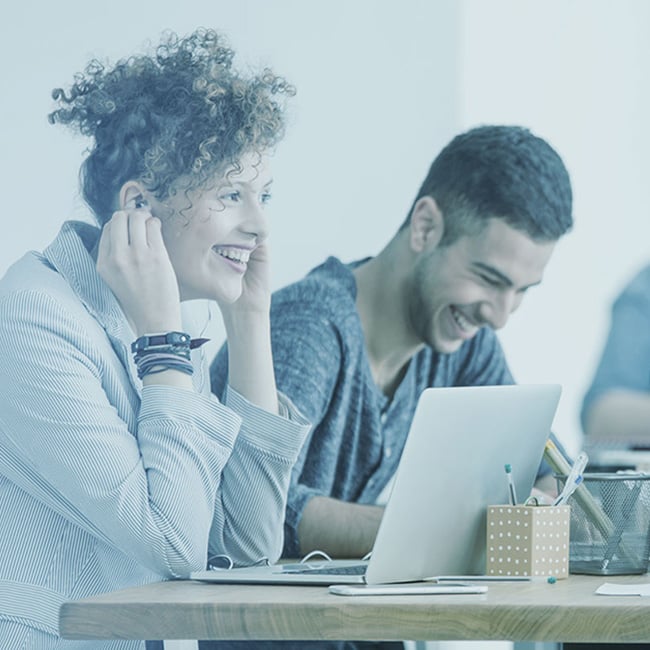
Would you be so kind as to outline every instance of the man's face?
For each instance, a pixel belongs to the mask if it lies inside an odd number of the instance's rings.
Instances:
[[[408,303],[410,325],[419,339],[441,353],[451,353],[458,349],[464,341],[473,337],[482,326],[498,329],[505,325],[509,316],[520,304],[527,289],[541,282],[544,269],[553,251],[555,242],[535,242],[525,234],[507,225],[503,220],[492,218],[479,234],[463,236],[447,247],[433,246],[422,251],[416,259],[411,276]]]

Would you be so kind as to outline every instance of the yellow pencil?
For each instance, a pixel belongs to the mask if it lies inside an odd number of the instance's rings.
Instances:
[[[586,514],[606,539],[612,534],[614,527],[612,522],[586,487],[583,481],[575,490],[573,497],[581,506]],[[546,442],[544,453],[544,458],[553,470],[555,472],[566,477],[571,472],[571,467],[551,439]]]

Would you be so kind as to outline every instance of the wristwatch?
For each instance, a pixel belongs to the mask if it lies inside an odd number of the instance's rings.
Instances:
[[[137,353],[150,348],[169,346],[189,347],[191,339],[190,335],[186,333],[177,331],[172,331],[166,333],[148,334],[138,337],[131,345],[132,353]]]

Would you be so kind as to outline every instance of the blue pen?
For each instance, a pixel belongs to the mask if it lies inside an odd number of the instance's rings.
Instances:
[[[515,506],[517,505],[517,501],[515,488],[512,475],[512,468],[510,464],[505,464],[505,470],[508,483],[509,495],[511,505]]]
[[[563,490],[553,503],[553,505],[561,505],[567,502],[567,501],[583,480],[583,473],[589,460],[587,455],[585,452],[581,452],[572,467],[567,477]]]

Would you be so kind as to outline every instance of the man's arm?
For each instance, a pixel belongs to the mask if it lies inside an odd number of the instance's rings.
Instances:
[[[361,558],[372,549],[384,510],[381,506],[350,503],[327,497],[315,496],[307,502],[297,529],[301,555],[304,555],[316,549],[326,552],[330,557],[345,558]]]
[[[650,393],[620,389],[614,389],[605,393],[592,404],[585,416],[585,432],[592,441],[604,441],[612,443],[621,442],[641,442],[646,441],[650,446]]]
[[[646,270],[637,276],[613,304],[610,331],[592,383],[584,399],[581,416],[584,431],[593,441],[618,442],[650,442],[650,336],[648,332],[650,321],[650,271]]]

